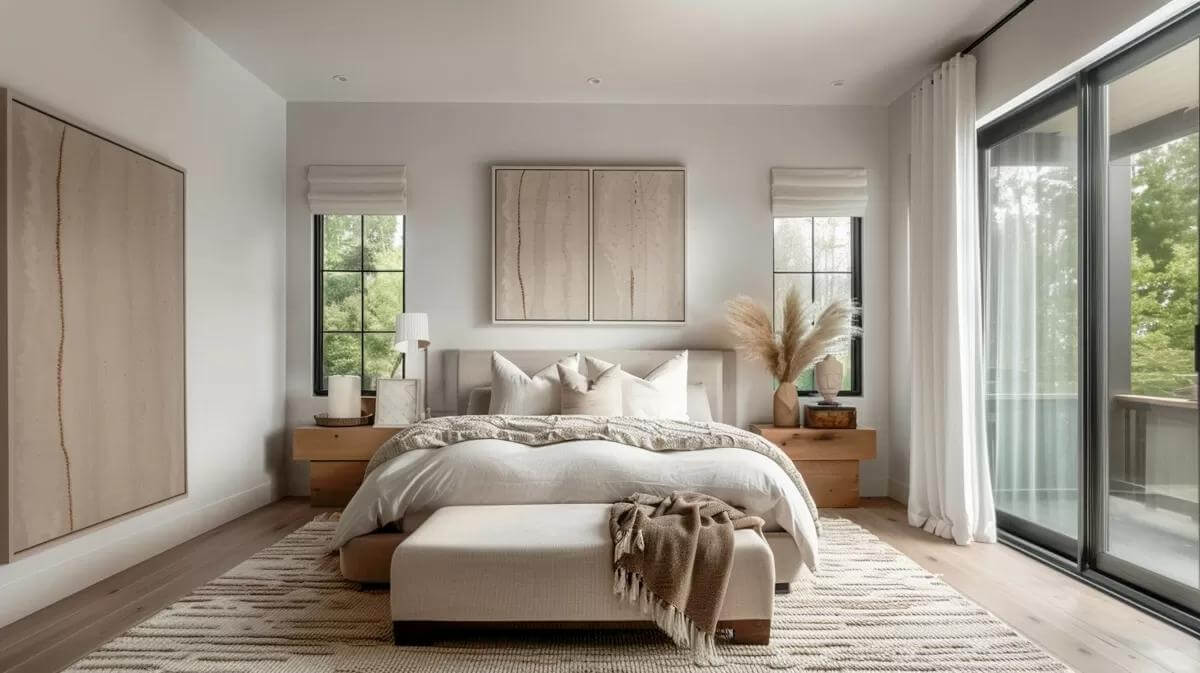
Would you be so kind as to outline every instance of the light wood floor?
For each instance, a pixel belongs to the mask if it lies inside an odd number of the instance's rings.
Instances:
[[[857,509],[829,510],[827,514],[843,516],[863,526],[942,579],[1081,673],[1138,672],[1195,673],[1200,670],[1200,640],[1002,544],[978,544],[962,547],[909,526],[903,505],[887,499],[872,499]]]
[[[907,526],[902,506],[887,499],[870,499],[859,508],[827,511],[857,522],[909,556],[1082,673],[1131,672],[1200,672],[1200,641],[1000,544],[959,547]],[[58,670],[199,586],[229,569],[254,552],[273,543],[310,519],[315,513],[303,499],[287,499],[251,513],[76,594],[0,630],[0,672],[45,673]]]

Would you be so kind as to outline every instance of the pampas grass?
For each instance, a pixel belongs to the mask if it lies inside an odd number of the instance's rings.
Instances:
[[[817,305],[803,301],[798,290],[794,287],[786,294],[779,333],[774,330],[771,316],[766,309],[747,296],[740,296],[726,303],[727,323],[738,351],[749,360],[761,363],[778,381],[794,381],[799,375],[837,347],[841,341],[860,333],[860,329],[853,324],[859,309],[851,300],[835,299],[819,310]]]

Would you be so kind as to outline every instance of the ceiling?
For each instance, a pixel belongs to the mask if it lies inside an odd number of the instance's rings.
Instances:
[[[1111,83],[1108,93],[1108,128],[1111,133],[1116,133],[1146,122],[1168,113],[1187,108],[1194,110],[1200,103],[1200,42],[1195,40]]]
[[[1200,39],[1192,41],[1111,82],[1107,89],[1106,123],[1109,134],[1116,134],[1160,117],[1183,110],[1188,110],[1195,121],[1200,99]],[[1071,137],[1078,137],[1078,118],[1074,107],[1035,126],[1031,131],[1038,133],[1055,133]]]
[[[166,0],[176,11],[286,99],[294,101],[567,102],[822,104],[886,105],[905,91],[939,60],[965,46],[1019,3],[1013,0],[343,0]],[[602,79],[598,86],[587,83],[589,76]]]

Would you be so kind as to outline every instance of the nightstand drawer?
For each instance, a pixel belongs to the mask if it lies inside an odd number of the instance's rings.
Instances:
[[[796,461],[795,465],[802,475],[813,499],[821,507],[856,507],[859,503],[859,465],[857,461],[832,460],[816,460],[814,461]]]
[[[366,461],[371,458],[380,445],[404,428],[394,428],[364,426],[343,428],[307,426],[295,429],[293,434],[292,453],[295,460],[357,460]]]
[[[875,429],[816,429],[799,427],[793,428],[779,428],[756,426],[754,430],[782,449],[786,455],[794,460],[855,460],[872,459],[876,456]]]
[[[749,429],[776,445],[791,459],[803,478],[818,507],[856,507],[859,502],[859,461],[876,457],[875,430],[868,428],[849,429],[789,428],[778,428],[768,425],[751,425]]]
[[[342,507],[348,502],[361,484],[364,477],[367,461],[315,461],[310,463],[310,498],[312,506],[327,507]]]

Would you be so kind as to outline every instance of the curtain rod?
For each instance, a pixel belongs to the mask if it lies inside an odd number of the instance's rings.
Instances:
[[[996,23],[989,28],[962,51],[963,54],[969,53],[995,32],[1002,27],[1033,2],[1035,0],[1024,0]]]

